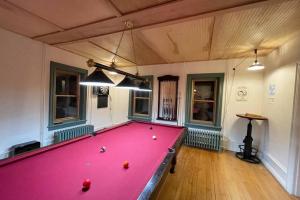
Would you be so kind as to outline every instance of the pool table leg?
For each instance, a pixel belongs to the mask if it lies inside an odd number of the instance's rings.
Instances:
[[[177,155],[175,154],[173,158],[172,157],[170,172],[171,174],[175,173],[175,168],[177,161]]]

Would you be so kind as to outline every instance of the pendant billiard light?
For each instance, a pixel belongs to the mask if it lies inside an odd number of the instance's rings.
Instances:
[[[255,55],[255,59],[254,63],[250,66],[249,65],[248,70],[252,71],[256,71],[261,70],[265,68],[263,64],[262,66],[262,64],[258,62],[257,57],[257,49],[254,50]]]
[[[87,76],[84,80],[80,82],[80,85],[93,86],[113,86],[115,85],[104,73],[101,68],[96,68],[94,72]]]
[[[87,61],[88,67],[96,67],[96,70],[91,74],[84,80],[80,82],[81,85],[102,86],[115,86],[116,88],[120,88],[127,89],[143,91],[152,91],[150,85],[145,79],[145,78],[139,76],[137,71],[137,75],[134,75],[118,69],[116,64],[115,59],[118,54],[118,51],[120,47],[125,31],[129,28],[132,42],[134,58],[134,62],[132,63],[136,64],[136,58],[135,49],[132,30],[133,26],[133,22],[127,21],[125,23],[126,26],[122,33],[115,53],[114,54],[110,67],[99,63],[94,62],[91,58]],[[115,85],[111,79],[104,74],[102,70],[106,70],[109,73],[113,75],[120,74],[125,75],[124,79],[118,84],[116,86]],[[142,82],[138,84],[138,81]]]
[[[126,89],[138,90],[139,88],[133,79],[127,76],[125,76],[125,78],[117,85],[116,86],[117,88]]]

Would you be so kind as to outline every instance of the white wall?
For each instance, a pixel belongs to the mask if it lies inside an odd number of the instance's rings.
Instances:
[[[253,61],[253,57],[248,59],[235,59],[210,61],[194,62],[170,64],[147,66],[140,66],[138,69],[140,75],[154,75],[154,79],[152,117],[153,121],[157,121],[158,93],[158,84],[157,77],[164,75],[174,75],[179,76],[179,119],[178,121],[179,125],[183,125],[185,117],[185,108],[186,84],[187,74],[208,73],[225,73],[223,105],[223,117],[224,121],[223,128],[223,133],[225,140],[225,148],[234,151],[238,151],[238,145],[243,143],[241,142],[245,136],[248,120],[240,119],[235,114],[242,113],[249,113],[262,114],[262,104],[261,97],[263,93],[263,72],[252,72],[247,70],[247,67],[251,65]],[[264,131],[264,124],[253,122],[253,129],[254,145],[259,146],[261,136]],[[248,101],[237,101],[235,96],[237,88],[241,86],[244,86],[248,88]],[[233,85],[232,85],[233,77],[233,68],[236,67],[235,79]],[[127,68],[128,72],[136,73],[136,68]],[[225,107],[227,107],[226,116],[224,120]],[[231,87],[231,96],[229,91]],[[158,121],[164,123],[166,122],[160,121]]]
[[[287,177],[289,165],[289,153],[291,138],[291,131],[293,115],[293,110],[296,70],[296,63],[300,61],[300,34],[298,36],[288,42],[278,49],[274,51],[266,57],[265,62],[266,68],[264,76],[264,85],[263,108],[264,115],[268,117],[269,121],[268,126],[268,130],[265,137],[264,156],[264,163],[284,187],[287,188],[288,180],[287,182]],[[273,84],[276,88],[276,92],[274,96],[270,96],[268,93],[268,87]],[[291,159],[295,161],[295,158]]]
[[[62,50],[30,39],[2,29],[0,29],[0,101],[0,158],[6,157],[10,146],[20,143],[32,140],[39,140],[44,146],[52,143],[53,139],[53,131],[48,131],[49,97],[50,61],[53,61],[81,68],[87,69],[86,59]],[[100,109],[96,109],[96,96],[93,96],[89,87],[87,102],[87,124],[93,124],[97,130],[117,123],[121,123],[127,120],[127,114],[123,105],[124,104],[128,105],[128,91],[116,92],[112,89],[111,94],[111,100],[109,108]],[[122,114],[117,113],[118,109],[122,110]],[[114,108],[114,113],[109,109]]]
[[[14,144],[30,140],[40,140],[40,120],[41,118],[40,107],[42,87],[41,82],[42,69],[41,67],[43,63],[42,56],[42,45],[17,35],[13,35],[9,32],[0,29],[0,67],[1,71],[0,76],[0,143],[0,154],[6,153],[8,147]]]

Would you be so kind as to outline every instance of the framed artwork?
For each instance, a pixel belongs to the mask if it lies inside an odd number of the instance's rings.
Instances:
[[[248,88],[244,86],[239,86],[241,87],[237,87],[236,94],[236,100],[239,101],[247,101],[248,99]]]

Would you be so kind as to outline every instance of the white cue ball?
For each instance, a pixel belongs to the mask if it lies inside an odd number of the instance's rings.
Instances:
[[[157,138],[154,134],[152,137],[153,140],[156,140]]]

